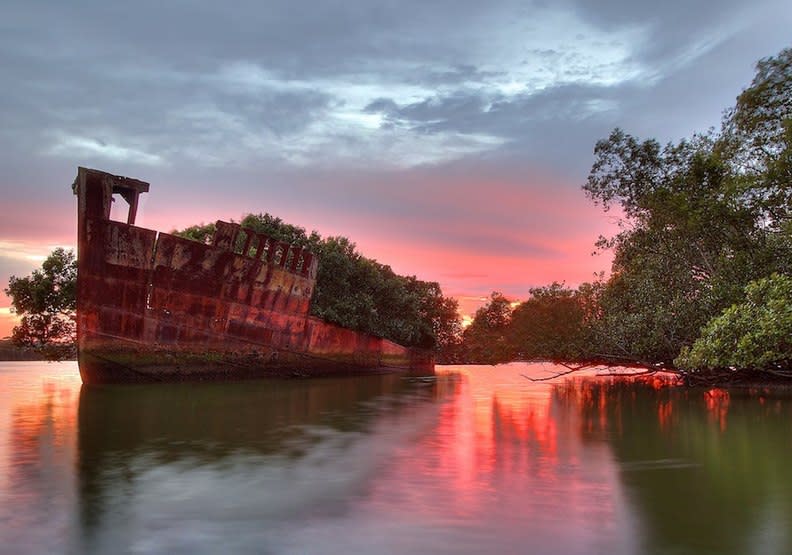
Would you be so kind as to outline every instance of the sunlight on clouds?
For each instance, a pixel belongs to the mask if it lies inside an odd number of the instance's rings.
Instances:
[[[342,122],[346,122],[351,126],[357,126],[363,128],[372,130],[379,129],[384,122],[384,116],[380,113],[365,113],[359,110],[353,110],[355,111],[343,112],[336,112],[335,117]]]
[[[501,77],[493,79],[489,86],[507,96],[522,93],[534,93],[553,86],[575,83],[609,86],[637,78],[645,70],[638,63],[634,54],[643,44],[647,29],[638,27],[604,30],[583,21],[577,14],[550,5],[544,8],[534,7],[521,18],[511,17],[508,22],[503,22],[497,33],[488,33],[487,45],[476,50],[467,62]]]
[[[115,161],[130,162],[148,165],[160,165],[163,161],[159,155],[148,153],[138,149],[126,147],[95,139],[63,134],[56,138],[55,143],[49,150],[49,154],[67,157],[88,157],[95,156]]]
[[[41,244],[35,244],[19,241],[0,240],[0,257],[34,263],[37,265],[44,261],[51,251],[56,248],[73,249],[73,246]]]
[[[409,167],[452,160],[468,155],[488,151],[501,145],[506,141],[499,137],[478,133],[443,132],[427,134],[416,133],[406,128],[382,128],[383,116],[378,113],[368,113],[342,105],[310,120],[305,127],[294,133],[278,133],[239,114],[227,112],[212,104],[197,104],[182,107],[170,115],[177,126],[189,125],[194,131],[191,142],[181,147],[181,153],[197,160],[204,166],[222,166],[232,161],[239,163],[245,160],[267,158],[278,159],[296,166],[331,165],[340,162],[351,165],[377,163],[387,167]]]
[[[458,293],[451,295],[458,300],[458,313],[460,314],[462,321],[462,326],[465,328],[472,324],[476,311],[486,305],[489,301],[489,296],[472,296]]]
[[[634,55],[643,40],[643,29],[631,28],[603,31],[581,20],[576,14],[551,6],[516,13],[512,10],[492,12],[496,33],[487,25],[468,26],[458,31],[465,36],[465,51],[438,48],[438,55],[426,58],[405,53],[372,63],[367,60],[333,73],[302,72],[254,59],[226,59],[210,70],[193,75],[159,70],[151,75],[137,75],[137,81],[178,86],[190,85],[204,93],[168,107],[161,124],[185,135],[181,139],[162,142],[161,138],[99,132],[56,131],[49,154],[71,157],[93,157],[159,166],[168,158],[182,157],[208,168],[265,159],[301,166],[338,162],[407,167],[446,162],[497,149],[509,141],[508,133],[484,126],[478,129],[431,129],[404,120],[403,125],[379,111],[366,108],[380,99],[401,107],[417,105],[430,99],[460,95],[480,99],[483,106],[493,102],[506,103],[573,82],[607,86],[636,78],[642,71]],[[595,101],[574,112],[578,114],[616,109],[612,102]],[[476,116],[476,103],[461,107],[452,117]],[[402,40],[423,40],[424,36],[404,36]]]
[[[328,78],[324,76],[284,76],[277,71],[247,60],[226,63],[206,79],[208,83],[227,92],[248,97],[253,101],[268,93],[304,94],[310,92],[325,94],[334,99],[301,130],[270,136],[234,114],[222,114],[214,120],[215,129],[234,127],[235,141],[261,153],[266,153],[296,165],[310,165],[331,159],[380,161],[385,164],[407,167],[453,160],[468,155],[495,149],[507,142],[506,138],[479,133],[442,131],[427,133],[406,124],[397,130],[382,112],[365,110],[371,103],[381,99],[403,106],[465,90],[490,99],[508,102],[512,98],[539,93],[550,87],[579,82],[600,85],[611,85],[635,78],[642,70],[633,59],[634,49],[641,44],[643,30],[635,28],[605,32],[581,21],[573,13],[551,8],[533,10],[521,19],[509,14],[509,20],[496,35],[483,28],[468,29],[471,48],[461,59],[437,59],[431,61],[396,57],[374,68],[366,68]],[[616,109],[613,102],[593,101],[582,108],[589,113]]]
[[[428,60],[394,58],[375,68],[365,68],[332,77],[286,76],[251,61],[228,62],[207,78],[209,83],[225,91],[255,99],[272,92],[302,94],[315,91],[334,99],[301,130],[268,137],[265,132],[251,128],[249,122],[227,113],[215,118],[216,129],[233,126],[235,141],[297,165],[309,165],[331,159],[376,160],[386,164],[407,167],[453,160],[468,155],[495,149],[507,142],[506,138],[479,133],[442,131],[427,133],[406,124],[397,130],[382,112],[365,110],[371,103],[383,99],[403,106],[465,90],[487,99],[509,100],[518,96],[539,93],[550,87],[573,83],[612,85],[634,78],[642,72],[633,59],[633,52],[642,42],[642,29],[623,29],[607,33],[581,21],[573,13],[547,8],[538,12],[534,9],[522,19],[511,18],[496,35],[480,27],[469,31],[471,48],[462,59]],[[587,112],[609,111],[616,108],[613,102],[593,101],[582,108]]]
[[[388,70],[386,75],[373,71],[369,73],[364,72],[344,75],[331,79],[322,77],[308,78],[286,78],[253,62],[238,61],[225,64],[214,74],[208,77],[208,81],[226,90],[236,93],[258,94],[264,91],[293,92],[320,91],[339,99],[337,109],[342,110],[360,110],[374,99],[385,96],[393,98],[400,102],[416,101],[430,92],[428,88],[406,82],[404,77],[417,69],[415,65],[389,61],[384,64]]]
[[[488,135],[445,132],[426,134],[417,134],[408,129],[397,128],[389,129],[368,129],[367,133],[356,129],[357,123],[344,118],[338,118],[318,122],[304,134],[281,141],[284,158],[291,163],[300,166],[332,164],[342,161],[346,164],[369,164],[374,159],[383,167],[397,167],[406,168],[458,159],[464,156],[487,151],[504,143],[504,139]]]
[[[155,67],[151,73],[123,73],[141,83],[203,91],[199,94],[168,106],[162,116],[162,126],[171,130],[153,136],[96,129],[80,131],[62,129],[54,131],[48,154],[72,158],[96,158],[158,166],[181,157],[207,168],[265,159],[301,166],[337,162],[409,167],[450,161],[496,149],[509,141],[508,132],[485,126],[489,110],[480,111],[476,101],[443,117],[463,119],[483,115],[481,128],[442,129],[441,121],[431,132],[405,119],[403,125],[383,112],[366,108],[379,99],[400,107],[419,105],[429,99],[459,96],[480,99],[480,106],[512,102],[566,84],[581,83],[608,86],[634,79],[643,72],[634,53],[642,46],[646,30],[638,28],[621,28],[607,32],[581,20],[575,13],[552,6],[521,11],[494,10],[490,25],[473,25],[458,29],[465,42],[465,50],[443,48],[443,37],[437,37],[437,55],[430,57],[415,56],[410,49],[372,64],[369,58],[335,72],[311,73],[252,58],[222,60],[213,68],[192,74]],[[596,101],[575,110],[575,114],[614,110],[616,104]],[[423,42],[425,36],[407,36],[399,40]]]

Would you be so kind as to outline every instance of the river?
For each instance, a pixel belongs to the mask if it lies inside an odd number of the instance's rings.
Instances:
[[[82,387],[75,363],[0,362],[0,552],[17,555],[55,553],[224,553],[351,554],[393,553],[674,554],[792,554],[792,398],[788,392],[768,390],[681,389],[653,380],[640,383],[584,376],[532,383],[524,376],[543,377],[563,369],[549,364],[438,367],[437,379],[409,379],[396,375],[335,379],[98,387]]]

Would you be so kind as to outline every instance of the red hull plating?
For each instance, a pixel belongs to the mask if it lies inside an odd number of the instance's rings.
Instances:
[[[101,383],[243,378],[261,376],[350,374],[377,371],[402,371],[419,374],[433,374],[434,366],[430,353],[407,348],[387,340],[333,325],[308,315],[316,277],[317,260],[308,252],[220,221],[211,245],[134,226],[139,193],[148,192],[148,183],[80,167],[73,187],[78,199],[79,264],[77,311],[78,347],[81,373],[84,383]],[[128,223],[109,220],[112,195],[119,194],[130,203]]]

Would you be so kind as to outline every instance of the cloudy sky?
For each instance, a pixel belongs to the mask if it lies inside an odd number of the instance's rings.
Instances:
[[[591,204],[580,190],[591,164],[593,144],[617,126],[641,137],[675,140],[719,124],[722,112],[751,80],[754,62],[792,44],[792,13],[787,0],[642,2],[633,0],[484,1],[239,1],[230,7],[203,1],[4,2],[0,24],[0,283],[31,271],[55,245],[74,245],[76,206],[69,187],[79,164],[142,179],[153,184],[142,205],[138,224],[163,230],[266,211],[324,235],[343,234],[353,239],[364,254],[392,266],[398,272],[437,281],[468,310],[493,289],[524,299],[529,287],[557,280],[574,286],[609,266],[608,256],[591,257],[596,237],[613,229],[612,217]],[[0,294],[0,338],[9,331],[8,300]]]

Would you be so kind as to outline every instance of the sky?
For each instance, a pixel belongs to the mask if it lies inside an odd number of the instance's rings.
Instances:
[[[593,161],[593,145],[617,126],[638,137],[672,142],[720,124],[722,113],[751,81],[755,62],[791,45],[792,12],[786,0],[733,1],[671,0],[662,3],[625,0],[489,1],[239,1],[230,6],[204,1],[50,2],[5,0],[0,27],[0,282],[31,272],[54,247],[76,244],[76,202],[69,187],[80,165],[151,182],[151,191],[142,198],[137,224],[164,231],[219,219],[239,219],[246,213],[268,212],[309,230],[350,237],[364,255],[392,266],[395,271],[440,283],[445,294],[459,299],[463,313],[471,313],[493,289],[523,300],[531,287],[561,280],[572,287],[610,268],[609,254],[592,255],[597,236],[615,231],[615,216],[594,205],[581,190]],[[13,321],[8,299],[0,293],[0,338],[9,334]]]

